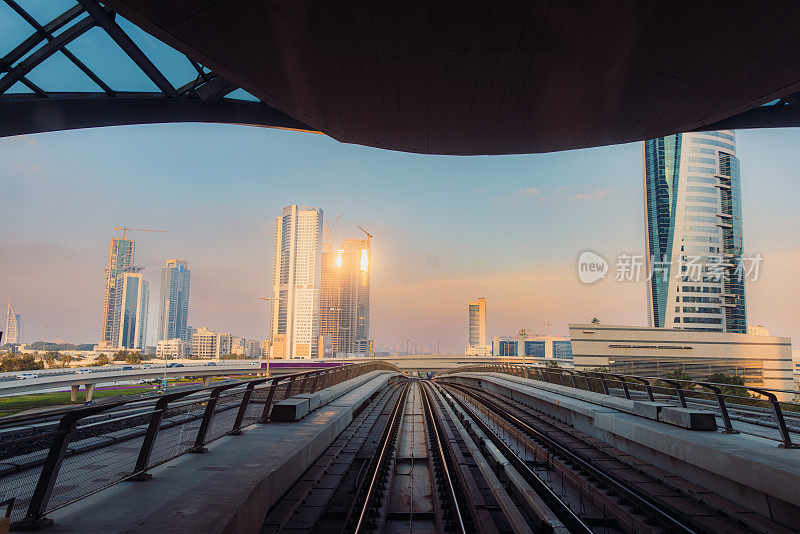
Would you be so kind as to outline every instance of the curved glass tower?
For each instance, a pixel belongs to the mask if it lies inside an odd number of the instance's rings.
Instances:
[[[649,318],[651,326],[742,333],[747,333],[744,279],[742,259],[742,211],[739,161],[736,156],[734,132],[730,131],[711,131],[678,134],[645,141],[643,146],[645,206],[648,272],[652,273],[648,286]]]

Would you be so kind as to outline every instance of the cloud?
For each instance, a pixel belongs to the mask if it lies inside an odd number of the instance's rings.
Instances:
[[[529,188],[519,189],[513,193],[512,197],[517,198],[528,197],[530,196],[537,197],[541,194],[539,189],[535,187],[527,187]]]
[[[493,200],[498,203],[506,201],[511,201],[516,202],[528,199],[532,199],[538,202],[546,200],[546,196],[543,196],[542,191],[536,187],[529,187],[525,188],[519,189],[509,195],[501,197],[497,197]]]
[[[576,199],[586,200],[590,200],[603,198],[610,195],[614,193],[614,189],[604,189],[600,190],[596,190],[588,193],[579,193],[575,195]]]

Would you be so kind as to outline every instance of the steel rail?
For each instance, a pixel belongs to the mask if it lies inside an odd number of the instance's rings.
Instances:
[[[453,388],[463,392],[478,403],[482,403],[513,424],[546,443],[549,447],[576,464],[585,472],[597,480],[611,487],[648,515],[655,518],[675,531],[690,533],[695,533],[699,532],[673,515],[662,510],[660,506],[603,471],[582,457],[561,444],[556,440],[517,417],[485,395],[481,396],[470,389],[455,385],[449,384]]]
[[[356,534],[360,533],[366,524],[367,519],[372,505],[372,500],[378,485],[378,480],[385,462],[390,451],[390,446],[396,433],[395,432],[399,427],[401,417],[404,410],[408,391],[410,384],[406,382],[393,410],[389,423],[386,428],[378,454],[373,458],[377,459],[358,520],[354,530]]]
[[[503,455],[520,473],[558,518],[574,533],[582,532],[588,534],[593,532],[591,528],[529,467],[506,443],[503,439],[470,408],[466,402],[451,393],[450,396],[487,436]],[[443,388],[437,384],[436,388]]]
[[[455,486],[447,465],[447,459],[442,444],[442,439],[439,433],[437,422],[438,419],[435,414],[429,398],[429,392],[426,386],[421,386],[424,414],[430,423],[429,427],[432,431],[431,442],[435,444],[436,451],[440,457],[443,477],[446,482],[448,494],[457,524],[459,533],[466,534],[466,529],[462,514],[455,491]]]

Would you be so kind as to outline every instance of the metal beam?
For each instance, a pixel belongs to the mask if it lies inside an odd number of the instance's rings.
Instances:
[[[161,93],[107,95],[103,93],[89,94],[58,94],[48,93],[48,98],[40,98],[33,95],[6,95],[0,99],[0,137],[63,130],[121,125],[194,122],[235,124],[292,129],[319,133],[307,125],[263,103],[226,99],[207,104],[198,98],[166,98]]]
[[[172,85],[144,53],[122,29],[116,22],[110,12],[106,11],[96,0],[78,0],[80,4],[122,49],[165,95],[172,97],[177,97],[178,93]]]
[[[92,17],[87,16],[66,30],[34,52],[16,66],[12,68],[3,78],[0,78],[0,94],[4,93],[9,88],[33,69],[52,55],[57,52],[64,46],[93,27],[95,23]]]
[[[76,5],[43,27],[39,26],[37,22],[33,18],[33,23],[21,14],[29,23],[37,29],[34,33],[0,60],[0,70],[5,70],[32,50],[42,41],[47,39],[47,35],[50,35],[79,16],[83,11],[81,6]],[[24,13],[29,16],[14,2],[8,3],[15,11]]]
[[[238,88],[222,76],[217,75],[216,77],[195,89],[195,93],[205,102],[214,102]]]

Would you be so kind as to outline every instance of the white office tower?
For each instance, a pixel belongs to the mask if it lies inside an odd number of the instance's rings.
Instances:
[[[179,338],[185,343],[189,343],[189,337],[187,333],[187,327],[190,281],[190,271],[185,260],[169,259],[162,269],[158,321],[158,340],[170,340]]]
[[[486,298],[478,298],[476,302],[472,302],[468,304],[469,325],[469,335],[468,344],[471,346],[481,346],[486,345]]]
[[[5,339],[4,343],[13,344],[18,344],[23,343],[23,329],[22,316],[16,312],[12,305],[11,298],[9,298],[6,323],[5,332]]]
[[[146,334],[149,303],[149,283],[143,279],[141,267],[131,267],[125,272],[119,274],[115,282],[115,292],[116,298],[113,325],[113,334],[116,346],[122,349],[135,349],[144,350],[146,342]]]
[[[102,345],[115,346],[118,341],[114,331],[118,331],[118,327],[115,323],[115,308],[117,299],[116,290],[116,284],[119,274],[129,269],[133,264],[135,241],[124,238],[114,237],[110,243],[108,263],[106,270],[106,279],[100,341]]]
[[[273,283],[273,358],[309,358],[318,356],[319,307],[321,270],[321,247],[323,214],[322,209],[293,205],[284,208],[281,216],[277,217],[275,223],[275,257]]]

